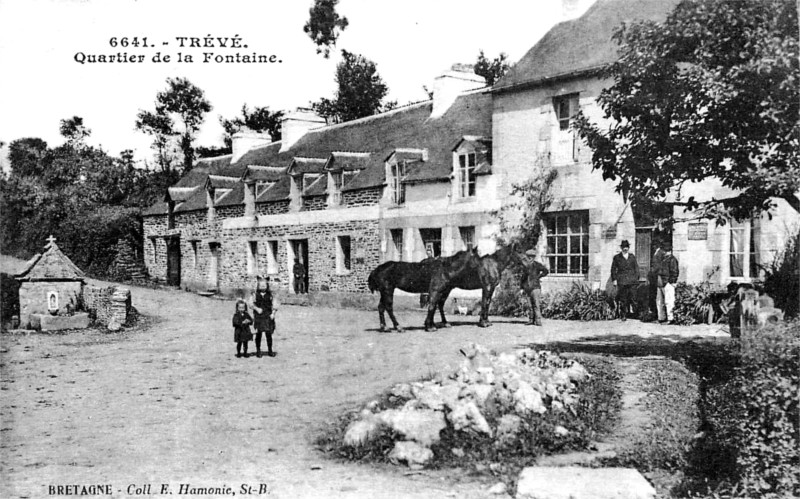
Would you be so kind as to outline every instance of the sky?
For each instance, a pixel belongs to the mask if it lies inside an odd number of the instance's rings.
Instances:
[[[291,110],[323,97],[332,97],[335,87],[333,77],[341,48],[362,55],[375,62],[379,73],[390,90],[387,98],[402,104],[427,99],[423,87],[455,63],[473,63],[482,48],[490,59],[505,51],[515,63],[556,23],[584,12],[592,0],[349,0],[340,0],[338,10],[350,23],[340,37],[330,59],[323,58],[303,30],[313,0],[0,0],[0,141],[7,143],[23,137],[40,137],[53,146],[60,144],[59,121],[80,115],[92,133],[88,142],[114,155],[125,149],[134,149],[137,160],[151,159],[150,138],[133,128],[138,110],[153,110],[156,93],[166,88],[166,78],[185,77],[204,91],[213,108],[207,116],[195,145],[222,146],[222,130],[217,117],[231,118],[239,114],[242,105],[267,106],[273,110]],[[229,55],[274,55],[277,62],[261,64],[202,62],[205,53]],[[89,63],[91,56],[126,54],[129,58],[143,56],[143,63]],[[190,47],[189,37],[221,39],[228,47]],[[112,39],[119,40],[138,38],[140,47],[111,47]],[[170,62],[152,62],[157,53],[170,56]],[[248,48],[231,48],[233,37]],[[150,47],[142,47],[145,36]],[[177,62],[180,53],[185,62]]]

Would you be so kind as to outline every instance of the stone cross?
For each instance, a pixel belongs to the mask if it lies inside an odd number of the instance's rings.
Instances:
[[[47,240],[50,245],[52,245],[56,242],[56,238],[51,234]]]

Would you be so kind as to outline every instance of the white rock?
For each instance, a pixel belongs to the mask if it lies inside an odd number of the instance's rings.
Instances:
[[[562,426],[559,425],[554,428],[554,432],[557,436],[561,436],[561,437],[569,435],[569,430]]]
[[[412,386],[412,393],[422,406],[435,410],[442,410],[444,407],[444,401],[441,394],[441,386],[431,383],[426,383],[420,387]]]
[[[656,491],[636,469],[622,468],[589,468],[570,466],[566,467],[530,467],[523,469],[518,482],[516,499],[655,499]]]
[[[567,369],[567,373],[570,379],[574,382],[581,382],[585,380],[589,377],[588,371],[582,365],[577,362],[573,362],[571,366]]]
[[[494,389],[493,385],[483,384],[476,384],[472,385],[468,385],[463,388],[460,393],[460,398],[469,398],[476,402],[477,406],[482,409],[485,405],[487,400]]]
[[[401,383],[394,386],[391,391],[391,394],[397,397],[401,398],[408,399],[412,398],[412,394],[411,387],[408,383]]]
[[[505,414],[499,420],[497,428],[497,433],[498,437],[515,436],[521,428],[522,420],[519,416],[512,414]]]
[[[409,440],[413,440],[427,447],[440,440],[440,431],[446,427],[446,423],[442,412],[430,410],[404,410],[388,410],[378,414],[383,423],[404,436]]]
[[[346,432],[343,440],[345,445],[352,446],[359,446],[367,443],[380,434],[382,423],[380,419],[373,416],[352,422]]]
[[[536,391],[527,383],[520,383],[518,389],[514,392],[515,410],[518,414],[537,413],[541,414],[546,412],[546,408],[544,404],[540,393]]]
[[[485,418],[481,413],[474,401],[462,399],[448,415],[448,418],[456,430],[471,430],[479,433],[483,433],[491,436],[492,432],[491,428]]]
[[[450,383],[441,387],[440,394],[444,404],[447,408],[451,410],[457,403],[459,399],[464,386],[469,386],[458,383]]]
[[[507,493],[506,492],[506,486],[503,482],[499,482],[487,490],[487,493],[495,495],[499,495]]]
[[[423,446],[416,442],[398,441],[390,453],[388,457],[390,461],[396,464],[403,462],[409,465],[423,465],[433,458],[433,453],[430,449]]]

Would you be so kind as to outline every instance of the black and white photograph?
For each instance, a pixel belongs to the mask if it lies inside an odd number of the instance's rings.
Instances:
[[[795,0],[115,0],[0,0],[0,498],[83,498],[234,497],[384,499],[775,499],[800,497],[800,4]]]

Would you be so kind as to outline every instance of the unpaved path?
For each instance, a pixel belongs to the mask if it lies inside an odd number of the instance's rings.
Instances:
[[[404,468],[378,467],[330,461],[313,448],[312,440],[326,421],[400,381],[412,380],[459,364],[458,347],[472,341],[504,351],[533,342],[570,341],[581,337],[603,335],[674,335],[677,331],[634,321],[595,323],[548,322],[542,329],[524,326],[521,321],[501,319],[490,329],[477,328],[473,317],[452,317],[455,327],[430,333],[414,327],[404,334],[376,333],[377,313],[345,310],[284,307],[279,311],[275,358],[236,359],[230,323],[234,302],[200,297],[186,292],[132,288],[134,304],[142,314],[159,321],[144,331],[102,334],[90,331],[66,334],[2,335],[0,353],[0,386],[2,398],[0,438],[0,497],[43,497],[51,484],[111,484],[116,497],[128,496],[128,486],[150,484],[153,496],[167,483],[176,496],[180,482],[195,487],[232,487],[239,496],[241,484],[266,484],[272,497],[437,497],[484,497],[488,483],[462,472],[407,474]],[[403,325],[422,325],[422,312],[399,312]],[[681,335],[709,334],[714,328],[680,328]]]

